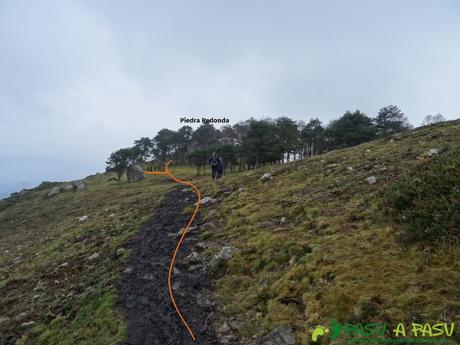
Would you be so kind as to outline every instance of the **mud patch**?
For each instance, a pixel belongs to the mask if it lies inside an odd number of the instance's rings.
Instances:
[[[132,251],[126,265],[126,269],[117,287],[119,295],[119,306],[127,325],[127,336],[126,345],[157,345],[218,344],[213,326],[216,314],[214,304],[207,298],[212,285],[198,263],[191,263],[184,258],[194,251],[201,251],[196,229],[187,235],[176,260],[176,269],[172,279],[172,283],[177,303],[197,338],[195,343],[177,315],[171,303],[167,286],[168,269],[171,257],[178,240],[173,234],[177,234],[190,218],[190,214],[183,214],[184,208],[196,202],[196,196],[190,192],[185,192],[178,188],[166,194],[155,210],[153,217],[141,228],[138,235],[127,244]]]

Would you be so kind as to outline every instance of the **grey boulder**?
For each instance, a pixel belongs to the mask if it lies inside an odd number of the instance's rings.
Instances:
[[[144,172],[142,168],[139,165],[135,164],[130,166],[127,168],[127,174],[128,182],[131,183],[140,181],[144,179]]]

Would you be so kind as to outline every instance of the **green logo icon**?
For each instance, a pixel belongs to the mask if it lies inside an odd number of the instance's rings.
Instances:
[[[319,336],[322,336],[329,332],[329,330],[328,328],[321,325],[317,325],[313,331],[311,337],[313,342],[316,342]]]

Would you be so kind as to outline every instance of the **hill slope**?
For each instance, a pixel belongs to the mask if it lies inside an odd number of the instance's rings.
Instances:
[[[393,187],[408,174],[410,180],[422,177],[410,177],[444,156],[459,157],[460,120],[422,128],[369,143],[282,165],[267,166],[256,170],[228,175],[214,184],[207,177],[195,177],[191,168],[172,168],[176,176],[193,180],[205,196],[219,196],[219,202],[203,207],[202,214],[207,223],[200,234],[207,244],[209,257],[226,244],[241,250],[227,263],[226,272],[215,277],[215,286],[221,302],[223,317],[239,322],[235,336],[242,336],[248,343],[279,325],[287,323],[293,326],[299,344],[304,344],[314,324],[329,324],[333,318],[346,322],[384,321],[394,323],[409,321],[459,321],[459,294],[460,272],[458,244],[451,241],[450,245],[421,242],[405,242],[406,225],[391,215]],[[82,192],[66,192],[48,198],[49,187],[34,190],[0,202],[0,343],[19,344],[118,344],[125,338],[125,328],[116,306],[117,295],[114,286],[120,278],[130,251],[119,250],[153,214],[155,206],[174,184],[161,177],[150,178],[134,184],[110,182],[105,173],[83,179],[89,188]],[[260,177],[269,172],[273,177],[264,183]],[[100,257],[89,259],[95,252]],[[87,221],[78,219],[87,214]]]

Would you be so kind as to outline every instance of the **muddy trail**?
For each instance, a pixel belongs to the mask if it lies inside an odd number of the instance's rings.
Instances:
[[[140,230],[137,236],[129,242],[128,247],[133,250],[126,264],[126,269],[117,287],[119,295],[119,306],[127,325],[127,336],[126,345],[157,345],[218,344],[213,325],[216,319],[215,306],[207,297],[211,288],[211,282],[204,272],[202,265],[187,256],[193,251],[200,253],[205,248],[199,240],[196,230],[188,233],[177,257],[172,282],[173,291],[178,305],[194,333],[197,340],[194,342],[176,313],[170,299],[167,284],[168,270],[172,254],[178,240],[176,236],[179,231],[189,220],[190,214],[183,214],[184,208],[196,202],[196,195],[187,188],[187,192],[181,187],[168,192],[157,206],[152,217]],[[199,222],[199,217],[192,226]]]

